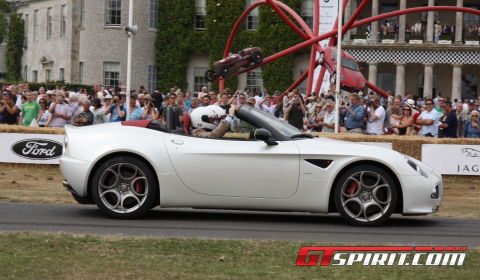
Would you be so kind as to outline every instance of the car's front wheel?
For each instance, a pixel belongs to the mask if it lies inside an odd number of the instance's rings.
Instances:
[[[219,72],[222,77],[225,78],[229,77],[231,72],[230,68],[226,65],[224,65],[219,68]]]
[[[324,61],[325,55],[324,51],[323,53],[322,51],[321,54],[319,56],[318,61],[319,65],[322,65]]]
[[[254,64],[259,64],[263,62],[263,56],[261,52],[259,51],[254,51],[251,55],[250,57],[252,62],[256,63]]]
[[[142,161],[136,158],[128,156],[120,156],[108,160],[101,164],[94,175],[92,185],[92,194],[95,202],[102,211],[113,217],[130,219],[137,218],[141,216],[151,209],[158,194],[158,187],[152,170]]]
[[[336,73],[337,72],[333,73],[330,79],[330,83],[333,84],[337,83],[336,82]]]
[[[353,168],[343,175],[338,182],[335,189],[335,205],[342,218],[353,225],[362,226],[373,226],[378,225],[384,222],[390,217],[394,210],[397,202],[397,191],[395,183],[391,176],[382,169],[375,166],[366,165]]]

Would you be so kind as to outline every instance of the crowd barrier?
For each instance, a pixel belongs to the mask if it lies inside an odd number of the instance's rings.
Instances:
[[[422,161],[433,167],[442,174],[459,175],[480,175],[479,164],[480,166],[480,139],[468,139],[432,138],[416,136],[383,136],[348,134],[344,133],[337,134],[329,133],[311,133],[317,136],[340,140],[355,142],[390,143],[394,150]],[[65,129],[61,128],[46,128],[0,125],[0,162],[11,163],[58,164],[58,158],[61,154]],[[233,133],[225,136],[228,137],[239,137]],[[20,151],[24,151],[28,155],[23,155]],[[32,153],[35,153],[32,158]],[[42,158],[43,155],[47,156]]]

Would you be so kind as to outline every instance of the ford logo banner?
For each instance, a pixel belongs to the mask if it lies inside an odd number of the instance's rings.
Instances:
[[[47,139],[26,139],[14,143],[11,147],[11,151],[18,156],[29,159],[34,160],[49,160],[58,158],[62,156],[63,144],[59,143],[59,142]]]

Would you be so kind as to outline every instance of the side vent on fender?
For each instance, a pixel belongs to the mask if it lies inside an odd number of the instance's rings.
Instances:
[[[314,159],[306,159],[305,161],[320,168],[325,169],[329,167],[333,161],[333,160]]]

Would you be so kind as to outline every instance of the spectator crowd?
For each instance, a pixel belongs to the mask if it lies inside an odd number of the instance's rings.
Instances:
[[[157,120],[165,123],[166,112],[165,108],[172,106],[179,112],[191,114],[198,107],[216,105],[228,112],[232,105],[253,107],[278,118],[302,131],[317,132],[335,132],[335,88],[333,84],[328,92],[314,93],[307,98],[297,89],[291,92],[269,94],[266,88],[261,92],[250,92],[248,88],[233,92],[228,88],[220,92],[203,87],[201,92],[193,94],[189,92],[183,93],[181,89],[174,87],[166,94],[157,89],[151,94],[143,86],[130,92],[130,99],[127,100],[126,86],[107,88],[100,85],[94,87],[92,93],[82,88],[74,90],[61,86],[49,91],[41,87],[38,92],[29,90],[29,84],[25,82],[17,85],[4,86],[0,96],[0,124],[61,128],[68,124],[79,126],[94,125],[109,122],[125,121],[127,116],[127,101],[130,105],[129,120]],[[404,96],[393,96],[390,91],[387,99],[372,92],[364,96],[362,93],[350,93],[342,92],[344,96],[339,102],[339,125],[341,132],[372,135],[397,135],[458,138],[480,138],[480,132],[478,107],[480,99],[451,100],[440,93],[433,99],[429,97],[423,98],[408,93]]]

